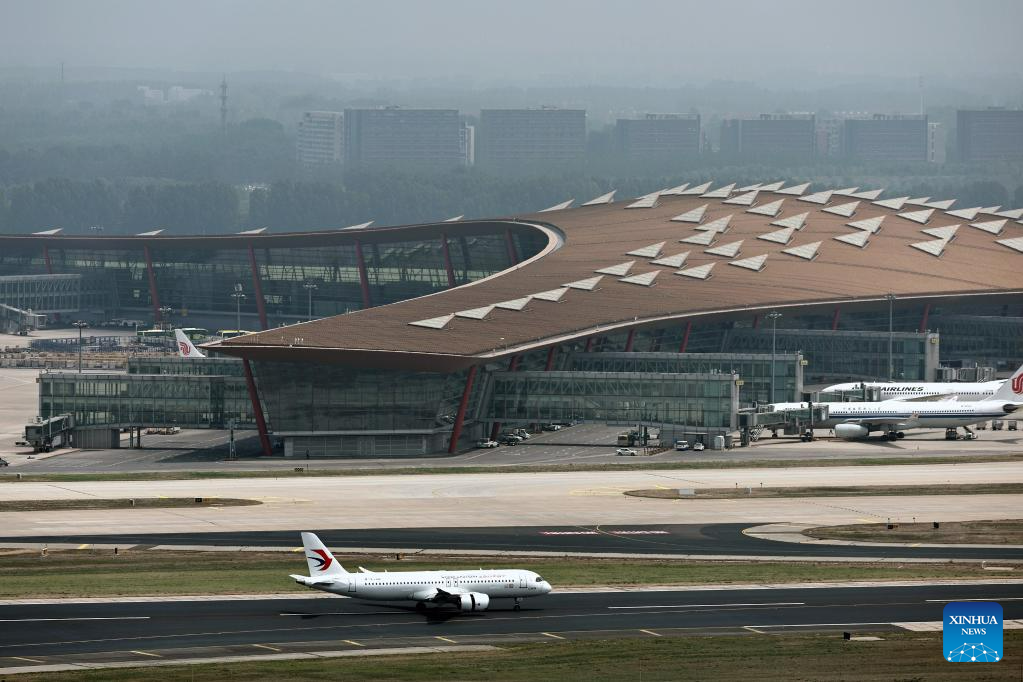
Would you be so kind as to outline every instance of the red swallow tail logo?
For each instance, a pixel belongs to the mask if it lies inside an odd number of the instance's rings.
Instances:
[[[178,343],[180,351],[184,357],[190,355],[190,349],[187,343],[183,341],[179,341]]]
[[[1011,387],[1014,393],[1019,394],[1023,394],[1023,372],[1013,377]]]
[[[318,556],[313,556],[307,555],[307,558],[313,561],[317,562],[317,569],[321,572],[326,571],[331,564],[332,564],[333,558],[327,554],[326,550],[318,549],[311,550]]]

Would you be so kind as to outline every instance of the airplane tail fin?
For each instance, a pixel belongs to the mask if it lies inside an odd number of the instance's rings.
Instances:
[[[175,329],[174,331],[177,344],[179,357],[194,358],[205,358],[206,356],[196,348],[192,342],[184,332],[180,329]]]
[[[314,533],[302,532],[301,535],[310,577],[347,575],[347,571],[340,565],[328,549]]]
[[[1013,373],[1010,378],[1006,380],[990,399],[995,400],[1015,402],[1023,402],[1023,365]]]

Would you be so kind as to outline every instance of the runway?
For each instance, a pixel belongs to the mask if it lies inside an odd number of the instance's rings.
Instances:
[[[327,545],[336,551],[369,549],[412,552],[425,549],[448,550],[455,552],[536,552],[689,556],[776,557],[828,557],[928,559],[997,559],[1023,561],[1023,550],[1017,547],[995,548],[967,547],[893,547],[805,544],[765,540],[743,534],[743,530],[754,525],[746,524],[676,524],[613,526],[553,526],[441,528],[373,528],[332,530],[314,527],[282,531],[237,531],[225,532],[126,534],[103,535],[90,533],[23,537],[0,537],[0,543],[90,544],[170,547],[223,546],[247,548],[277,547],[291,549],[299,545],[299,531],[314,529]]]
[[[409,607],[387,606],[328,596],[315,599],[229,600],[204,599],[192,601],[93,603],[0,606],[0,667],[90,661],[146,661],[217,655],[261,654],[321,648],[423,646],[589,638],[658,637],[686,634],[736,634],[820,631],[883,631],[898,628],[925,629],[912,624],[940,622],[945,602],[968,599],[999,601],[1006,621],[1023,617],[1023,586],[1016,584],[973,584],[937,586],[831,588],[733,589],[553,594],[525,602],[522,612],[512,611],[510,601],[497,601],[488,612],[462,615],[449,609],[421,615]]]

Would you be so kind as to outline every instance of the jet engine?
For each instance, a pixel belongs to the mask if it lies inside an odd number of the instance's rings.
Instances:
[[[839,424],[835,426],[834,431],[836,436],[843,439],[851,439],[866,438],[869,434],[869,428],[856,424]]]
[[[490,599],[487,594],[475,592],[465,593],[459,596],[459,607],[462,612],[478,611],[482,611],[487,609],[489,605]]]

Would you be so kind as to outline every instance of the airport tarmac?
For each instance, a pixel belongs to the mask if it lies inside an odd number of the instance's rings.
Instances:
[[[385,475],[137,481],[17,482],[0,483],[0,494],[7,500],[157,497],[230,497],[260,500],[258,506],[156,509],[5,512],[7,536],[70,535],[77,533],[132,533],[282,530],[309,528],[370,528],[698,523],[806,523],[823,525],[878,521],[1008,519],[1023,515],[1023,495],[1012,494],[795,498],[663,500],[625,496],[624,490],[662,488],[854,485],[988,483],[1023,482],[1023,469],[1015,462],[972,462],[957,464],[712,469],[690,470],[517,473],[427,474],[412,476]]]
[[[250,655],[282,652],[458,644],[493,644],[597,638],[664,637],[698,634],[764,635],[797,632],[872,632],[939,629],[945,603],[964,599],[1001,602],[1007,627],[1016,627],[1023,616],[1023,585],[982,583],[957,585],[781,588],[560,593],[525,601],[521,612],[512,611],[510,600],[495,601],[489,611],[463,615],[450,610],[418,614],[409,606],[397,607],[326,596],[320,599],[221,600],[206,598],[191,601],[78,603],[0,606],[0,618],[8,627],[0,628],[0,667],[119,661],[140,663],[221,655]]]

